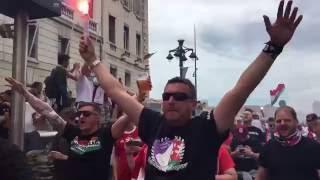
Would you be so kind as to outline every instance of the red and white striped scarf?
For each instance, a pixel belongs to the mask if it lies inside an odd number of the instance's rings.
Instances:
[[[299,143],[302,137],[302,135],[301,131],[297,130],[294,133],[286,137],[281,137],[277,131],[274,135],[274,139],[278,142],[283,146],[289,147],[287,146],[293,146]]]

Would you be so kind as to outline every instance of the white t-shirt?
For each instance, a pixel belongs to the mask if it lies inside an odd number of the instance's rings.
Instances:
[[[95,87],[93,82],[96,77],[92,76],[91,75],[90,80],[87,76],[81,75],[79,79],[76,84],[76,94],[77,92],[76,98],[76,102],[92,102],[92,100],[94,92]],[[94,99],[94,103],[101,104],[101,106],[104,102],[104,90],[99,86],[96,90],[96,91]]]
[[[266,132],[265,131],[260,120],[254,119],[253,118],[251,125],[252,123],[252,126],[259,128],[262,132]]]
[[[25,111],[25,133],[29,133],[35,131],[36,129],[36,128],[33,123],[33,121],[32,114],[36,112],[31,106],[30,104],[26,102]]]

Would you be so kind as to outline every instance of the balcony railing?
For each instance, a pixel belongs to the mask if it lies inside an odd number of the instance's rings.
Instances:
[[[65,17],[71,21],[74,21],[75,11],[74,9],[67,4],[63,2],[62,3],[61,13],[64,18]],[[93,32],[97,32],[98,28],[98,24],[97,23],[94,19],[90,19],[89,24],[89,29]]]
[[[96,22],[92,19],[90,19],[89,24],[89,29],[94,32],[97,32],[97,22]]]
[[[70,7],[66,4],[62,2],[61,10],[61,14],[67,17],[68,19],[69,17],[72,21],[74,18],[74,12],[73,8]]]

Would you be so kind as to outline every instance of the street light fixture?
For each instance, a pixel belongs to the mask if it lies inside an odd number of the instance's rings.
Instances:
[[[167,58],[170,62],[173,58],[174,58],[169,52],[169,56],[168,54]]]
[[[194,59],[198,58],[197,57],[195,53],[193,52],[192,52],[189,57],[189,58]]]
[[[170,61],[175,57],[179,58],[179,59],[180,77],[183,78],[183,65],[184,61],[187,61],[188,59],[186,56],[187,53],[190,52],[189,58],[193,59],[195,62],[194,79],[195,77],[195,88],[197,93],[197,66],[196,62],[198,59],[198,58],[194,50],[194,49],[183,46],[184,42],[185,41],[181,39],[179,40],[178,41],[178,47],[174,49],[170,50],[168,55],[166,58]],[[172,55],[173,52],[173,57]]]
[[[188,57],[196,59],[197,58],[195,52],[194,54],[194,50],[192,48],[188,48],[184,46],[183,47],[184,42],[185,41],[181,39],[177,41],[179,45],[177,48],[170,50],[169,49],[169,53],[167,57],[167,58],[170,62],[172,60],[174,56],[178,58],[179,58],[180,76],[182,79],[183,77],[183,73],[182,75],[183,67],[183,62],[188,60],[186,56],[187,51],[188,52],[191,52],[190,56]],[[171,53],[173,53],[173,57],[172,55]]]

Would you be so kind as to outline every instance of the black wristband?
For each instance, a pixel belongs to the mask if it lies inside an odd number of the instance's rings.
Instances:
[[[273,44],[269,41],[270,42],[264,43],[266,44],[263,50],[263,52],[264,52],[270,55],[274,60],[276,59],[278,55],[280,55],[283,49],[283,47],[277,46]]]

